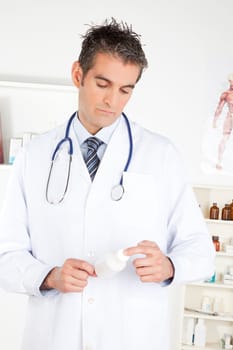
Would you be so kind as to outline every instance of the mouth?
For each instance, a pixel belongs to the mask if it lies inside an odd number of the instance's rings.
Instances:
[[[112,111],[100,108],[98,108],[98,111],[102,114],[112,116],[114,115],[114,112]]]

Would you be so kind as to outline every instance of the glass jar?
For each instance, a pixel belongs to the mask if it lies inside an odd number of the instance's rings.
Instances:
[[[220,251],[220,247],[219,236],[212,236],[212,240],[215,247],[216,252],[217,251]]]
[[[229,204],[225,204],[225,206],[222,210],[222,220],[230,220],[231,216],[231,209]]]
[[[214,202],[212,206],[210,208],[210,213],[209,218],[212,219],[217,220],[219,217],[219,209],[216,202]]]
[[[232,198],[232,203],[230,205],[230,220],[233,220],[233,200]]]

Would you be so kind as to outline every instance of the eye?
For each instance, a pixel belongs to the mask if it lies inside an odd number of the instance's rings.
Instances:
[[[120,91],[124,94],[130,94],[131,90],[127,89],[121,89]]]
[[[101,88],[106,88],[107,86],[107,84],[105,84],[97,83],[97,86]]]

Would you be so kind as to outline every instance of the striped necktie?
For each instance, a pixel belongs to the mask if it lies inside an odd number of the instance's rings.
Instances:
[[[97,151],[100,145],[104,143],[96,137],[91,137],[86,140],[86,141],[88,148],[86,161],[86,165],[92,181],[93,181],[94,178],[98,168],[100,161],[97,155]]]

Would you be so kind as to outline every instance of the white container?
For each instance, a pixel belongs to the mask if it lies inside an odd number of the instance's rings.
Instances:
[[[212,312],[212,299],[208,296],[204,296],[202,300],[202,308],[201,306],[202,311],[207,312]]]
[[[193,318],[189,318],[186,320],[186,324],[185,327],[183,343],[187,345],[193,345],[194,335],[195,319]]]
[[[8,163],[12,165],[14,162],[15,158],[22,146],[22,139],[20,138],[11,138],[10,141],[9,159]]]
[[[195,327],[194,341],[194,345],[197,346],[201,347],[205,347],[206,343],[206,328],[205,323],[203,319],[198,319],[198,321]]]
[[[232,338],[231,334],[224,334],[225,345],[224,349],[232,349],[233,346],[231,344]]]
[[[98,277],[105,278],[110,278],[117,274],[118,272],[122,271],[126,267],[129,256],[124,255],[123,253],[123,249],[120,249],[120,250],[106,254],[102,259],[98,260],[95,264],[95,271]]]
[[[223,302],[222,304],[222,299],[221,297],[217,297],[217,295],[214,299],[213,308],[213,312],[217,312],[218,313],[223,311],[222,308]]]

